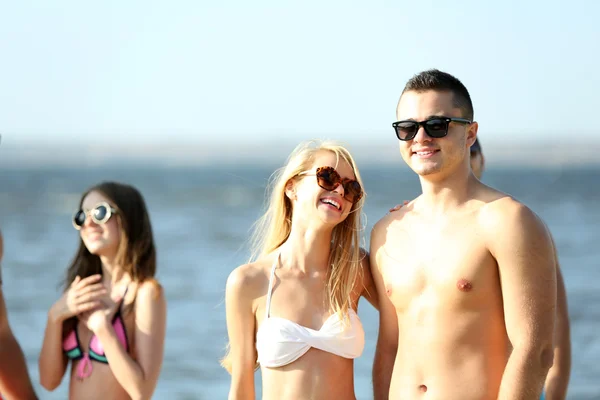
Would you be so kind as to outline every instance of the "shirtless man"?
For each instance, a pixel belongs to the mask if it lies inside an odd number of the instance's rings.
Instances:
[[[22,351],[10,328],[7,317],[7,312],[1,286],[2,282],[0,269],[0,398],[7,399],[15,399],[22,400],[37,399],[28,372],[24,356]],[[2,260],[3,252],[3,242],[2,235],[0,232],[0,261]]]
[[[399,101],[394,128],[399,139],[401,155],[410,168],[419,175],[423,194],[400,210],[385,216],[373,228],[371,239],[371,264],[379,296],[380,314],[379,335],[373,371],[375,399],[484,400],[540,399],[545,378],[553,360],[553,330],[556,306],[556,263],[551,239],[544,223],[530,209],[508,196],[481,183],[471,172],[469,150],[476,138],[478,126],[473,120],[473,107],[467,90],[462,83],[450,75],[436,70],[422,72],[409,80]]]

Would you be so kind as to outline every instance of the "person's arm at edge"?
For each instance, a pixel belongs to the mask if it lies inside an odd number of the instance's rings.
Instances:
[[[37,399],[28,371],[24,354],[10,327],[7,310],[2,291],[1,267],[1,263],[3,256],[3,238],[0,231],[0,394],[8,400],[13,399],[21,399],[26,400],[33,399]]]
[[[562,400],[566,399],[571,369],[571,363],[572,359],[571,350],[570,325],[567,296],[565,285],[558,258],[556,246],[553,239],[553,245],[556,262],[557,274],[557,312],[555,324],[554,339],[554,362],[548,373],[545,383],[545,392],[546,400]]]
[[[0,288],[0,393],[6,400],[13,399],[25,400],[30,399],[37,399],[29,374],[24,354],[8,323],[5,302]]]

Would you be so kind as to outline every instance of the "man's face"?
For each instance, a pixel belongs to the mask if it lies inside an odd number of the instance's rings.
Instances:
[[[407,141],[400,141],[400,152],[405,162],[420,176],[430,175],[453,169],[458,165],[465,162],[470,146],[475,139],[475,134],[468,134],[469,130],[476,132],[477,123],[463,124],[451,122],[448,126],[448,132],[446,136],[439,138],[433,138],[426,133],[424,128],[420,127],[415,137]],[[428,90],[423,92],[408,91],[403,94],[397,107],[397,117],[399,121],[406,120],[421,122],[435,117],[464,118],[462,110],[454,106],[452,92]]]

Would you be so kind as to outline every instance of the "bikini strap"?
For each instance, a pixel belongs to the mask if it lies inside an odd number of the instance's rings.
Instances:
[[[128,291],[130,283],[128,283],[126,287],[122,298],[121,301],[124,301],[126,295]]]
[[[272,293],[274,276],[276,267],[279,260],[280,254],[278,254],[275,258],[271,271],[270,275],[269,282],[267,297],[266,312],[265,319],[269,318],[270,312],[270,306]]]
[[[119,306],[115,315],[115,319],[120,313],[121,315],[123,305],[124,305],[126,295],[128,291],[130,283],[126,287],[120,302]]]

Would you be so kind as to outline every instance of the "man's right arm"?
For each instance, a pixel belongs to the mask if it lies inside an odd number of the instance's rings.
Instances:
[[[372,273],[375,284],[378,297],[379,309],[379,329],[378,338],[373,367],[373,378],[374,400],[387,400],[389,397],[389,391],[398,344],[398,323],[395,308],[387,295],[385,285],[381,271],[380,252],[384,242],[385,229],[378,229],[379,223],[373,228],[371,236],[371,247],[370,256]]]

